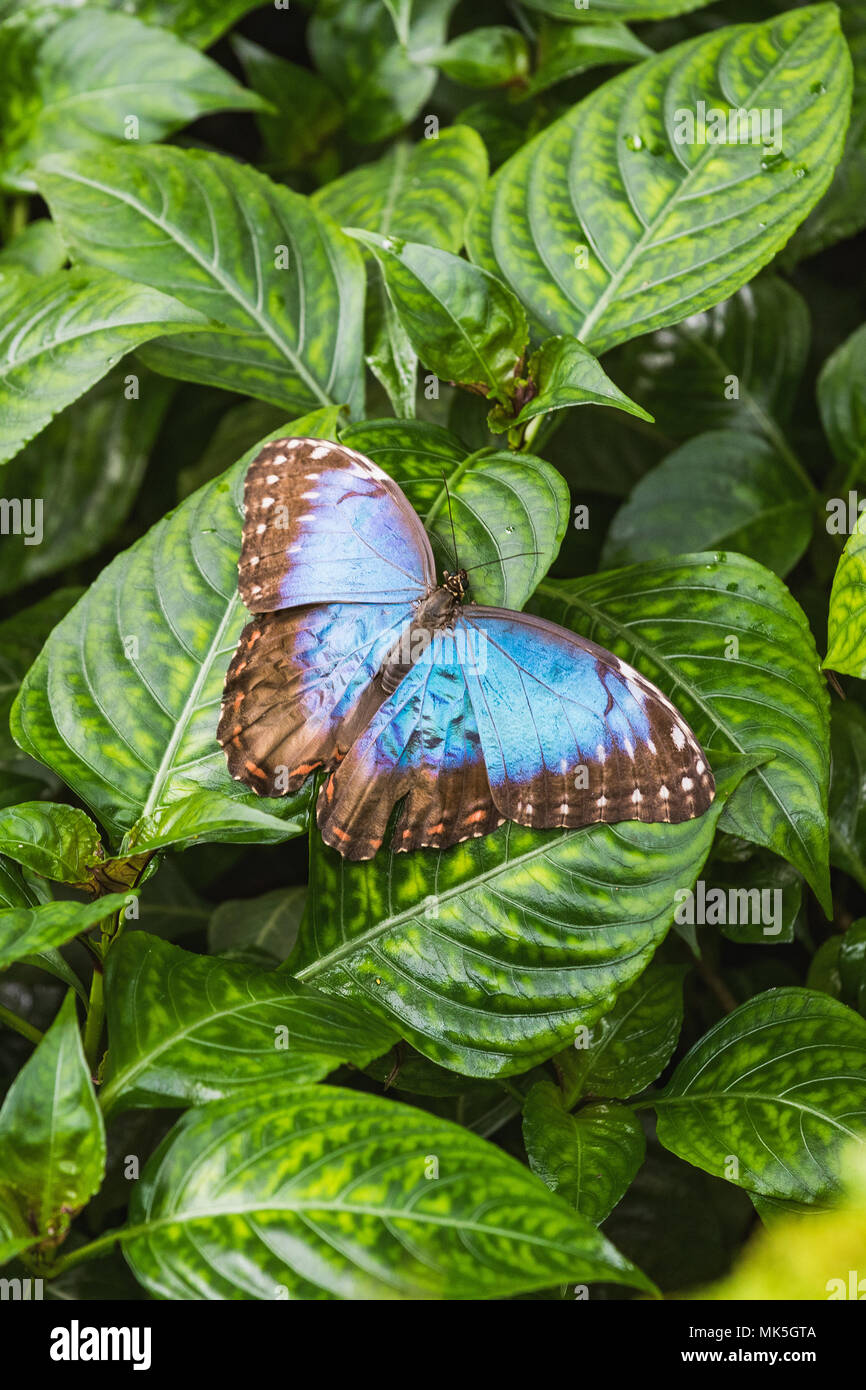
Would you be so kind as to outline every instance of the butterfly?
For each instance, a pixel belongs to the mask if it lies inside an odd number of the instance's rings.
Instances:
[[[466,570],[437,577],[431,547],[420,520],[398,485],[375,463],[349,448],[315,439],[288,438],[266,444],[248,468],[238,592],[254,616],[243,631],[227,674],[218,732],[231,775],[264,796],[295,793],[317,770],[326,773],[317,797],[317,824],[325,841],[351,861],[373,858],[383,842],[394,807],[402,801],[391,841],[393,850],[439,849],[491,832],[508,819],[537,829],[629,820],[679,822],[701,815],[714,799],[714,780],[703,751],[677,709],[656,687],[610,652],[538,616],[468,603]]]

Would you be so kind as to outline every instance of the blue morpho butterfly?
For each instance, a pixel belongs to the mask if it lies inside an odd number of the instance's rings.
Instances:
[[[392,841],[393,849],[442,848],[492,831],[507,818],[537,829],[629,820],[678,822],[702,815],[714,797],[714,780],[698,742],[671,702],[641,675],[599,646],[534,615],[466,603],[467,572],[447,573],[437,586],[432,550],[422,524],[400,488],[376,464],[348,448],[314,439],[280,439],[264,446],[247,471],[239,588],[243,601],[257,616],[245,627],[228,671],[218,735],[233,775],[264,796],[295,793],[318,768],[330,774],[318,793],[317,821],[324,840],[350,860],[369,859],[381,847],[393,808],[403,798]]]

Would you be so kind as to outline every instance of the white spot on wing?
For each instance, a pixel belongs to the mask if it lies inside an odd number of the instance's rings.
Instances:
[[[671,732],[672,741],[677,750],[681,750],[685,746],[686,740],[685,736],[681,728],[677,725],[673,725]]]

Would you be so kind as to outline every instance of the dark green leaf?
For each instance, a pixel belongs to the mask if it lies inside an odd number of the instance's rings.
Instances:
[[[284,973],[192,953],[142,932],[126,933],[110,950],[105,968],[109,1047],[100,1102],[106,1113],[135,1106],[189,1105],[226,1097],[256,1082],[317,1082],[345,1061],[361,1067],[390,1048],[395,1032],[350,1003],[302,985]]]
[[[37,765],[22,755],[12,740],[9,728],[11,706],[26,673],[52,629],[66,613],[82,592],[72,587],[61,589],[0,623],[0,769],[15,768],[23,772]]]
[[[52,274],[63,267],[67,258],[67,252],[53,223],[47,219],[40,219],[30,223],[0,250],[0,270],[15,268],[24,270],[39,276]]]
[[[324,81],[313,72],[270,52],[240,35],[233,35],[232,46],[242,65],[249,83],[274,109],[270,112],[261,112],[257,118],[268,157],[284,170],[300,168],[318,153],[328,139],[342,125],[343,115],[340,103]]]
[[[457,256],[437,248],[349,228],[350,234],[373,251],[381,266],[388,293],[408,337],[423,363],[442,379],[457,382],[505,404],[514,383],[515,371],[527,341],[526,317],[516,297],[493,276]]]
[[[715,889],[721,889],[725,895],[725,905],[719,925],[723,935],[733,941],[751,944],[784,944],[794,940],[794,926],[801,908],[802,896],[802,878],[790,864],[766,852],[758,852],[743,863],[716,861],[707,875],[707,896]]]
[[[106,1151],[104,1127],[81,1046],[73,994],[68,994],[53,1024],[8,1091],[0,1115],[0,1225],[7,1226],[21,1240],[28,1236],[27,1245],[43,1241],[53,1244],[64,1238],[72,1216],[86,1204],[102,1182]]]
[[[211,953],[240,955],[250,952],[260,953],[277,961],[283,961],[288,957],[296,941],[305,902],[306,890],[302,885],[270,892],[253,899],[229,900],[222,903],[215,910],[208,925],[208,942]]]
[[[201,48],[208,48],[226,30],[245,14],[258,7],[262,0],[28,0],[28,9],[44,9],[74,11],[87,5],[88,9],[97,7],[132,14],[149,25],[170,29],[181,37]],[[0,19],[14,13],[19,7],[19,0],[0,0]]]
[[[527,372],[529,379],[537,388],[537,394],[523,406],[514,423],[520,425],[548,412],[583,404],[595,404],[615,407],[652,423],[652,416],[628,398],[609,378],[598,361],[576,338],[554,337],[546,341],[530,359]]]
[[[597,354],[618,343],[703,309],[733,293],[774,256],[825,190],[841,152],[850,104],[851,65],[834,4],[794,10],[764,24],[720,28],[650,60],[609,81],[526,146],[496,176],[470,228],[469,247],[474,260],[500,276],[520,296],[538,333],[573,333]],[[737,109],[782,113],[784,148],[764,147],[758,130],[755,143],[697,143],[702,131],[687,126],[698,99],[728,115],[733,98]]]
[[[200,314],[167,295],[98,269],[79,268],[37,278],[24,271],[0,272],[0,342],[3,358],[0,368],[0,463],[10,458],[66,406],[102,378],[120,357],[148,340],[162,335],[185,332],[206,322]]]
[[[744,772],[742,765],[720,780],[717,800],[703,817],[677,825],[626,823],[565,832],[534,832],[509,822],[493,835],[441,852],[380,857],[365,863],[350,863],[313,836],[309,904],[297,950],[287,964],[301,977],[395,1019],[405,1037],[428,1058],[470,1076],[495,1076],[520,1072],[554,1054],[583,1025],[592,1025],[643,970],[672,923],[675,888],[694,881],[708,851],[725,799]]]
[[[530,63],[529,48],[526,38],[517,30],[504,26],[488,26],[472,29],[443,45],[414,55],[417,61],[431,63],[452,80],[467,86],[483,89],[524,83],[528,76]]]
[[[722,430],[701,434],[686,442],[640,480],[612,522],[601,557],[605,567],[666,558],[681,552],[686,517],[689,543],[699,550],[724,545],[757,559],[783,578],[805,552],[812,534],[813,512],[810,495],[791,474],[788,465],[762,437],[740,431]]]
[[[624,20],[661,20],[705,7],[713,0],[524,0],[526,7],[561,20],[576,23],[594,20],[600,17]]]
[[[536,1083],[526,1100],[523,1113],[523,1134],[531,1169],[549,1187],[596,1226],[606,1218],[627,1189],[642,1163],[645,1152],[645,1137],[639,1121],[632,1111],[623,1106],[603,1104],[588,1105],[575,1114],[569,1113],[563,1102],[562,1092],[550,1081],[543,1080]]]
[[[663,1070],[677,1045],[683,1017],[682,988],[686,967],[653,964],[619,997],[613,1008],[590,1027],[576,1030],[573,1046],[557,1056],[555,1064],[560,1077],[567,1107],[571,1108],[584,1096],[591,1095],[624,1099],[645,1089]]]
[[[464,1130],[417,1109],[331,1086],[267,1091],[194,1110],[178,1123],[150,1162],[134,1192],[124,1250],[138,1279],[155,1295],[180,1299],[218,1298],[463,1299],[498,1298],[567,1280],[623,1283],[650,1291],[652,1286],[587,1223],[507,1154]]]
[[[561,81],[596,67],[609,64],[632,63],[653,55],[653,51],[637,38],[624,24],[617,22],[574,25],[548,20],[543,22],[539,33],[537,63],[525,94],[532,97]]]
[[[823,668],[861,678],[866,677],[866,520],[861,516],[858,528],[847,541],[835,574],[831,592],[828,619],[828,648]]]
[[[144,360],[167,374],[254,395],[289,409],[304,410],[341,403],[359,411],[362,398],[361,333],[363,302],[363,264],[357,249],[326,219],[313,212],[307,200],[234,160],[196,150],[152,147],[93,157],[69,156],[45,160],[37,182],[76,258],[130,273],[154,287],[166,289],[223,326],[217,330],[153,347]],[[100,227],[98,241],[91,235],[95,219]]]
[[[92,871],[102,856],[101,842],[97,828],[86,813],[74,807],[46,802],[29,802],[0,810],[0,852],[42,876],[82,887],[92,883]]]
[[[809,1202],[839,1191],[839,1157],[848,1143],[864,1143],[860,1132],[866,1122],[866,1021],[844,1005],[822,994],[801,988],[785,988],[758,995],[736,1009],[708,1032],[681,1062],[664,1093],[657,1098],[659,1138],[667,1148],[693,1164],[759,1194]]]
[[[829,776],[829,700],[807,619],[779,579],[754,561],[732,553],[705,552],[561,583],[546,581],[538,588],[533,608],[621,656],[664,689],[694,730],[713,765],[718,759],[746,753],[772,759],[753,771],[725,811],[723,828],[777,853],[799,868],[829,912],[827,797]]]
[[[43,950],[64,944],[76,935],[87,931],[130,905],[130,894],[111,894],[87,904],[66,901],[50,902],[30,907],[11,907],[0,910],[0,971],[16,961]]]
[[[825,431],[836,458],[845,467],[847,479],[852,483],[862,479],[866,473],[866,324],[857,330],[827,359],[818,378],[817,389],[818,402]]]
[[[210,111],[259,109],[262,99],[239,85],[225,70],[167,31],[151,27],[127,15],[87,9],[69,16],[47,8],[24,12],[0,24],[0,68],[4,77],[4,122],[0,139],[0,180],[7,188],[34,191],[33,170],[43,156],[64,151],[89,151],[92,155],[117,143],[159,140]]]
[[[866,714],[860,706],[851,701],[833,703],[831,723],[831,751],[832,763],[829,800],[830,822],[830,862],[849,874],[866,890],[866,779]]]

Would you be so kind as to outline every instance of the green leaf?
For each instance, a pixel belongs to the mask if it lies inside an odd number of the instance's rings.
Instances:
[[[422,111],[438,77],[435,67],[415,61],[413,54],[441,44],[456,0],[417,0],[399,19],[400,26],[406,25],[406,43],[398,42],[394,20],[385,5],[371,6],[368,0],[320,0],[307,28],[307,41],[314,63],[334,91],[343,95],[346,127],[356,142],[371,143],[392,137]]]
[[[855,482],[866,476],[866,323],[858,329],[827,359],[818,377],[817,396],[823,425],[834,455],[845,468],[848,481]]]
[[[602,16],[624,20],[660,20],[703,8],[713,0],[587,0],[587,4],[579,4],[574,0],[523,0],[527,8],[555,18],[577,24]]]
[[[759,560],[783,578],[805,552],[812,534],[813,510],[809,493],[791,479],[789,466],[762,437],[740,431],[720,430],[699,435],[683,444],[639,481],[614,518],[603,547],[602,562],[605,567],[663,559],[682,551],[684,517],[688,518],[688,542],[701,550],[723,545]]]
[[[69,156],[44,161],[37,183],[76,258],[133,274],[138,279],[165,290],[222,325],[220,329],[152,347],[144,356],[149,364],[170,375],[246,393],[297,411],[338,404],[360,411],[362,398],[361,331],[363,304],[363,264],[357,249],[303,198],[237,161],[196,150],[152,147],[93,157]],[[100,226],[98,242],[93,236],[94,221]]]
[[[652,412],[660,428],[672,439],[685,439],[707,430],[737,429],[764,437],[782,455],[791,454],[782,429],[789,419],[800,387],[810,345],[810,313],[804,300],[793,287],[776,276],[762,276],[716,306],[628,344],[617,364],[617,376]]]
[[[597,360],[577,339],[569,337],[554,337],[546,341],[530,358],[527,373],[529,379],[537,388],[537,394],[523,406],[515,421],[518,426],[548,412],[583,404],[612,406],[651,423],[653,417],[632,401],[611,381]]]
[[[324,994],[272,970],[188,952],[143,932],[126,933],[109,951],[105,970],[109,1046],[100,1101],[106,1114],[134,1106],[197,1105],[231,1095],[252,1084],[269,1080],[271,1084],[317,1082],[346,1061],[360,1068],[390,1048],[395,1032],[348,1002]]]
[[[27,907],[36,905],[39,900],[30,884],[26,882],[18,866],[0,856],[0,907]]]
[[[627,989],[619,996],[614,1006],[590,1027],[576,1030],[573,1047],[557,1055],[555,1063],[567,1108],[571,1109],[584,1096],[590,1095],[624,1099],[639,1093],[654,1081],[667,1064],[677,1044],[683,1020],[683,983],[686,967],[653,964]]]
[[[829,914],[827,797],[829,776],[829,702],[812,636],[804,614],[780,580],[752,559],[730,553],[707,552],[564,582],[545,581],[539,586],[532,608],[618,654],[663,688],[690,724],[714,766],[716,760],[743,754],[764,757],[725,810],[722,828],[778,854],[799,868]]]
[[[36,953],[65,943],[80,933],[84,933],[129,905],[130,894],[111,894],[87,904],[65,901],[51,902],[31,907],[11,907],[0,910],[0,971],[14,962]]]
[[[281,888],[252,899],[223,901],[213,913],[208,925],[208,947],[213,954],[257,954],[282,962],[288,957],[296,941],[305,902],[306,888],[302,886]]]
[[[866,765],[866,712],[851,700],[833,705],[831,723],[831,751],[832,763],[829,799],[830,825],[830,863],[851,876],[866,891]]]
[[[466,216],[488,178],[487,155],[479,135],[468,126],[456,125],[442,131],[436,140],[422,140],[413,145],[403,142],[393,144],[381,159],[361,166],[320,188],[310,201],[342,226],[350,226],[385,236],[419,242],[455,253],[462,249]]]
[[[578,75],[595,67],[609,64],[632,63],[653,55],[653,51],[620,22],[575,25],[547,20],[542,23],[538,38],[537,64],[523,96],[534,97],[561,81]]]
[[[549,1080],[536,1082],[527,1098],[523,1113],[523,1135],[531,1169],[551,1189],[595,1225],[600,1224],[609,1214],[627,1189],[644,1159],[646,1145],[643,1130],[635,1114],[623,1106],[603,1104],[588,1105],[575,1114],[570,1114],[563,1101],[562,1092]]]
[[[365,308],[365,322],[366,364],[385,390],[398,419],[414,419],[417,386],[418,358],[387,292],[381,276],[377,275],[370,280]]]
[[[828,996],[800,988],[784,988],[757,995],[723,1019],[696,1044],[678,1067],[665,1091],[653,1100],[658,1108],[658,1135],[663,1144],[686,1161],[761,1195],[812,1202],[839,1190],[839,1157],[848,1142],[864,1140],[858,1132],[866,1121],[866,1020]]]
[[[823,665],[827,669],[861,678],[866,677],[866,519],[861,515],[857,530],[849,537],[835,572],[830,598],[828,618],[828,650]]]
[[[148,854],[170,847],[182,849],[201,843],[277,844],[307,830],[307,796],[270,800],[265,803],[274,807],[273,811],[266,810],[262,804],[249,804],[209,787],[194,792],[139,818],[124,839],[123,856]]]
[[[193,463],[179,471],[177,481],[178,500],[182,500],[203,484],[212,480],[225,471],[258,440],[267,437],[276,437],[271,433],[280,430],[285,420],[283,411],[262,401],[248,400],[227,410],[220,418],[199,458]],[[315,418],[324,424],[326,417],[328,422],[327,433],[332,434],[337,430],[340,411],[338,407],[330,407],[314,413]],[[194,441],[197,430],[193,425]]]
[[[134,1191],[123,1249],[139,1281],[156,1296],[183,1299],[495,1299],[569,1280],[621,1283],[651,1291],[652,1287],[602,1236],[511,1157],[459,1127],[408,1106],[331,1086],[263,1091],[189,1112],[174,1128],[150,1161]]]
[[[0,623],[0,768],[7,769],[13,766],[24,772],[35,766],[29,759],[24,758],[12,740],[9,730],[9,718],[13,701],[26,673],[52,629],[66,613],[81,593],[80,589],[70,587],[59,590]]]
[[[30,802],[0,810],[0,852],[44,877],[83,887],[93,883],[92,871],[103,855],[98,829],[86,813],[74,807],[46,802]]]
[[[14,268],[24,270],[38,276],[49,275],[63,268],[67,258],[67,252],[53,223],[47,219],[39,219],[28,224],[0,250],[0,271]]]
[[[205,322],[200,314],[166,295],[98,269],[79,268],[37,278],[23,271],[0,272],[0,350],[3,356],[0,365],[0,464],[11,457],[58,413],[106,374],[117,359],[148,340],[162,335],[185,332]]]
[[[850,101],[851,65],[834,4],[794,10],[760,25],[723,27],[652,58],[603,85],[527,145],[498,172],[470,225],[469,248],[473,259],[502,278],[521,297],[537,333],[571,333],[599,355],[612,345],[699,311],[733,293],[773,257],[825,191],[842,148]],[[694,115],[698,98],[710,109],[782,112],[784,148],[777,153],[758,143],[697,143],[684,112]]]
[[[841,987],[841,997],[862,1015],[866,1010],[866,918],[860,918],[849,925],[841,939],[836,963]]]
[[[219,110],[257,110],[262,104],[260,97],[240,86],[224,69],[162,28],[157,30],[127,15],[87,9],[70,16],[46,8],[35,12],[27,10],[0,25],[0,67],[4,76],[4,123],[0,140],[0,180],[7,189],[34,191],[33,170],[43,156],[64,151],[89,151],[91,159],[104,149],[125,141],[158,141],[200,116]]]
[[[792,866],[766,852],[759,852],[744,862],[714,862],[708,876],[707,896],[715,888],[720,888],[726,895],[725,907],[720,925],[722,935],[735,942],[760,945],[786,944],[793,941],[795,923],[801,908],[802,896],[802,878]],[[731,893],[739,895],[732,899]]]
[[[29,1245],[43,1241],[53,1246],[65,1238],[72,1217],[85,1205],[101,1184],[106,1158],[105,1131],[82,1050],[73,995],[68,994],[53,1024],[8,1090],[0,1115],[0,1222],[21,1238],[30,1235]]]
[[[434,64],[441,72],[454,81],[472,87],[481,89],[524,84],[528,76],[530,64],[529,46],[525,37],[518,30],[505,26],[496,25],[476,28],[460,35],[448,43],[414,55],[416,60]]]
[[[518,300],[496,278],[461,258],[433,247],[350,228],[346,231],[372,250],[380,264],[390,299],[409,339],[424,364],[441,378],[461,384],[506,404],[527,339],[526,319]]]
[[[260,447],[256,444],[232,469],[195,493],[107,566],[81,600],[53,631],[24,683],[13,711],[13,734],[19,746],[58,773],[117,839],[146,817],[136,834],[140,846],[171,843],[172,829],[182,843],[219,825],[219,836],[248,838],[255,821],[266,840],[273,840],[273,819],[279,815],[287,836],[297,831],[309,795],[264,801],[231,779],[215,736],[225,672],[248,615],[237,594],[237,558],[240,549],[242,488],[246,469]],[[236,798],[235,830],[226,822],[227,798]],[[296,422],[302,432],[315,433],[316,417]],[[216,792],[216,799],[189,800],[202,791]],[[292,424],[277,433],[292,433]]]
[[[114,369],[81,398],[65,409],[5,467],[2,486],[6,497],[38,497],[42,500],[40,544],[24,534],[8,536],[0,552],[0,592],[8,592],[96,554],[123,524],[138,494],[149,456],[175,390],[174,384],[129,362]]]
[[[29,965],[45,971],[75,991],[86,1009],[89,1005],[89,995],[77,974],[70,967],[58,949],[49,947],[21,958],[20,964]]]
[[[170,29],[181,37],[201,48],[208,48],[241,17],[258,6],[262,0],[28,0],[28,9],[33,10],[49,9],[70,12],[86,7],[122,11],[158,28]],[[0,0],[0,19],[14,13],[19,7],[19,0]]]
[[[270,104],[272,111],[259,113],[257,119],[268,158],[282,169],[299,169],[318,154],[323,146],[342,124],[343,114],[340,102],[317,74],[270,52],[240,35],[232,35],[231,43],[252,88]]]
[[[723,804],[743,772],[742,765],[719,779],[717,799],[703,817],[677,825],[626,823],[565,832],[534,832],[509,822],[491,836],[466,842],[445,853],[384,856],[361,864],[348,862],[312,835],[309,900],[298,948],[287,964],[300,977],[397,1020],[403,1035],[428,1058],[471,1077],[521,1073],[560,1049],[578,1026],[593,1024],[645,967],[673,920],[675,888],[694,881],[708,852]]]
[[[456,568],[450,522],[453,518],[459,563],[473,566],[470,588],[475,602],[521,609],[556,556],[568,522],[570,504],[567,487],[552,465],[529,454],[484,450],[472,455],[455,437],[436,425],[383,420],[352,427],[341,434],[341,441],[373,459],[398,482],[429,530],[439,567]]]

